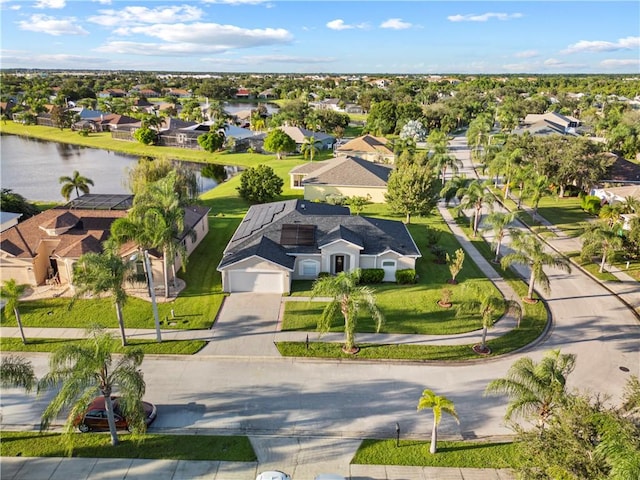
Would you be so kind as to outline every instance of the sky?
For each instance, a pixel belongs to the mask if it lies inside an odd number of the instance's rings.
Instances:
[[[0,0],[0,68],[15,68],[212,72],[403,74],[441,74],[454,73],[487,74],[529,73],[539,74],[640,73],[640,1],[608,1],[391,1],[187,0],[183,1],[137,0]]]

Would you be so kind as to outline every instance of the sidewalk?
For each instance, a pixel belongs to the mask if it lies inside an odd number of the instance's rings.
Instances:
[[[259,472],[268,468],[261,469],[258,463],[205,461],[89,458],[1,457],[1,480],[38,480],[42,479],[55,480],[144,480],[195,480],[199,479],[216,480],[254,480]],[[515,475],[508,470],[500,469],[468,469],[429,467],[416,467],[373,465],[350,465],[348,473],[341,473],[351,480],[515,480]],[[295,471],[287,470],[294,480],[313,480],[314,474],[300,471],[297,475]]]

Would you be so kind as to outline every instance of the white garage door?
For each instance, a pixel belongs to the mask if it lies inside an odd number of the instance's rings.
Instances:
[[[231,271],[229,274],[230,292],[245,292],[268,293],[283,293],[283,274],[278,272],[257,272]]]

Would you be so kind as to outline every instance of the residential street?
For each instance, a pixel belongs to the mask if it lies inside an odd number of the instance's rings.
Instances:
[[[445,415],[440,428],[441,437],[474,438],[508,435],[512,432],[504,424],[505,399],[497,397],[483,397],[484,388],[490,380],[503,376],[514,361],[524,354],[539,359],[546,350],[559,348],[565,353],[577,353],[577,366],[570,378],[570,387],[609,394],[617,402],[629,375],[640,375],[640,324],[633,313],[603,287],[576,268],[571,274],[549,270],[552,292],[546,299],[553,315],[551,330],[545,339],[525,351],[498,359],[460,365],[440,365],[394,362],[296,360],[277,357],[273,353],[279,302],[270,301],[256,308],[255,297],[246,296],[244,301],[251,314],[241,315],[242,304],[236,303],[234,308],[223,308],[219,326],[214,327],[214,340],[202,353],[191,357],[173,358],[146,356],[143,366],[147,387],[146,398],[158,405],[159,415],[151,431],[187,431],[195,433],[246,434],[254,439],[312,437],[351,439],[394,436],[396,421],[400,425],[402,438],[428,438],[431,431],[431,414],[415,411],[422,389],[428,388],[453,400],[460,417],[460,425]],[[2,391],[2,427],[7,428],[34,428],[49,397],[28,396],[14,389]],[[464,137],[457,137],[451,144],[453,152],[463,160],[469,177],[473,176]],[[293,460],[276,449],[265,448],[260,462],[289,465]],[[40,376],[46,371],[47,355],[30,355]],[[224,315],[236,320],[235,324],[224,323]],[[224,342],[235,342],[233,348],[224,348]]]

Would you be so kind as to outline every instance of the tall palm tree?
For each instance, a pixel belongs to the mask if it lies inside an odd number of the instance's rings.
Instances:
[[[74,299],[79,297],[88,292],[96,294],[107,293],[111,295],[115,308],[122,339],[122,345],[127,346],[122,308],[128,298],[123,285],[124,282],[133,280],[135,262],[120,257],[112,250],[108,249],[101,253],[89,253],[82,255],[74,266],[73,283],[78,287],[75,294]]]
[[[447,206],[453,198],[461,199],[461,197],[457,197],[457,193],[465,191],[463,189],[467,186],[468,180],[465,174],[459,175],[461,176],[456,175],[447,181],[440,192],[440,196],[444,199]]]
[[[344,320],[345,340],[344,351],[348,353],[356,353],[360,350],[355,343],[355,334],[359,311],[363,307],[370,313],[376,323],[378,332],[384,321],[384,316],[377,306],[375,296],[372,290],[366,286],[359,285],[360,270],[355,270],[351,272],[341,272],[336,275],[319,278],[314,282],[312,290],[312,298],[319,296],[332,297],[318,321],[318,330],[322,333],[328,332],[334,319],[338,312],[342,314]]]
[[[489,353],[490,351],[487,347],[486,340],[488,329],[492,327],[497,319],[504,315],[511,313],[516,315],[519,324],[522,313],[520,305],[516,302],[511,300],[507,300],[493,289],[482,288],[480,284],[476,281],[466,282],[463,289],[465,300],[458,305],[456,316],[460,316],[470,314],[479,314],[481,318],[482,328],[482,334],[481,343],[479,348],[473,347],[479,353]]]
[[[550,193],[550,183],[548,179],[545,175],[536,175],[525,183],[525,194],[530,200],[533,207],[533,218],[537,217],[539,203],[542,197]]]
[[[610,225],[604,221],[600,221],[589,225],[585,231],[581,236],[583,243],[581,253],[581,259],[586,260],[596,254],[601,254],[601,258],[599,272],[603,273],[606,260],[610,263],[614,260],[616,254],[623,246],[623,239],[618,234],[618,230],[617,225]]]
[[[444,396],[437,395],[431,390],[425,389],[420,397],[417,410],[430,409],[433,411],[434,420],[432,430],[430,449],[430,454],[435,454],[437,451],[437,430],[443,413],[450,415],[459,423],[458,415],[453,402]]]
[[[523,233],[515,229],[512,234],[512,239],[510,246],[514,251],[504,256],[501,261],[502,268],[506,268],[513,264],[517,264],[529,266],[530,271],[529,287],[527,297],[524,299],[533,303],[533,292],[536,281],[540,284],[546,293],[550,293],[550,282],[544,270],[544,267],[555,267],[570,274],[571,269],[569,260],[565,256],[547,253],[542,243],[534,234],[528,233]]]
[[[74,171],[72,176],[63,176],[59,178],[59,183],[63,184],[61,191],[62,196],[68,201],[71,194],[75,189],[76,197],[80,197],[80,191],[84,194],[88,194],[90,191],[89,185],[93,186],[94,182],[90,179],[80,175],[78,171]]]
[[[29,286],[25,284],[18,284],[15,279],[10,279],[3,282],[3,284],[0,288],[0,295],[6,302],[4,310],[5,319],[10,320],[10,312],[12,312],[15,316],[23,344],[27,343],[24,333],[19,308],[19,300]]]
[[[607,204],[603,206],[600,210],[598,214],[599,218],[605,221],[611,228],[620,221],[620,217],[623,212],[623,204],[616,203],[614,204]]]
[[[488,205],[491,209],[495,199],[491,193],[486,188],[486,184],[479,180],[472,180],[467,186],[460,188],[456,195],[457,197],[461,199],[457,210],[474,209],[473,228],[473,236],[476,236],[480,222],[483,206]]]
[[[470,122],[466,135],[468,143],[473,145],[472,154],[475,160],[480,160],[483,155],[481,152],[485,152],[489,144],[489,135],[493,126],[494,120],[492,114],[480,114],[475,119]]]
[[[304,159],[310,158],[308,159],[312,163],[315,156],[319,151],[318,144],[318,140],[316,140],[314,136],[305,136],[302,144],[300,150],[303,155]]]
[[[51,354],[49,361],[49,372],[39,381],[38,390],[57,388],[57,393],[42,415],[40,429],[46,430],[62,409],[71,408],[64,427],[65,433],[71,433],[76,419],[96,395],[104,396],[112,446],[118,445],[119,441],[115,423],[112,400],[112,395],[117,392],[123,412],[129,423],[134,426],[134,431],[144,431],[144,425],[141,401],[146,386],[140,367],[144,357],[143,351],[137,348],[128,350],[114,360],[112,353],[115,347],[112,336],[99,329],[91,332],[89,336],[79,344],[66,344]]]
[[[3,358],[0,364],[0,384],[4,387],[19,387],[24,388],[27,392],[31,391],[37,382],[31,362],[19,356],[10,356]]]
[[[546,353],[540,362],[536,363],[530,357],[522,357],[512,364],[507,373],[506,377],[490,381],[485,390],[485,395],[496,395],[505,394],[510,398],[505,417],[508,421],[513,416],[521,416],[527,418],[536,418],[539,426],[544,427],[547,421],[557,407],[562,404],[567,395],[566,386],[567,376],[574,370],[576,357],[574,354],[561,354],[559,350],[553,350]]]
[[[493,242],[495,246],[495,255],[494,262],[498,262],[499,258],[501,245],[508,230],[508,226],[517,219],[518,213],[516,212],[497,212],[492,212],[484,218],[484,222],[487,226],[484,230],[492,230],[494,237]]]

